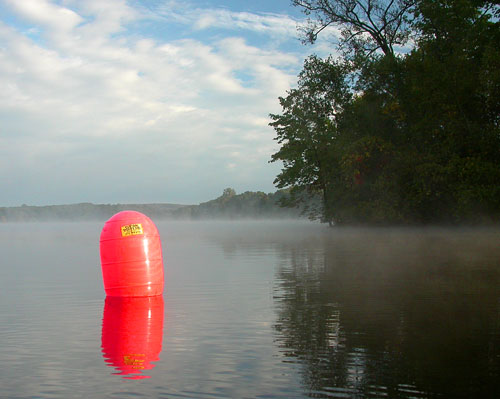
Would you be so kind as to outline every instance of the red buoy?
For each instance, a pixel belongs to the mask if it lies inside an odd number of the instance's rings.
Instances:
[[[100,251],[103,280],[105,291],[108,296],[153,296],[162,294],[164,282],[162,253],[160,236],[156,227],[150,218],[139,212],[133,211],[123,211],[116,214],[105,223],[100,236]]]
[[[148,378],[150,377],[141,373],[156,366],[152,363],[160,360],[159,356],[162,348],[164,305],[163,296],[145,297],[109,297],[105,299],[103,314],[101,344],[103,357],[106,363],[117,370],[116,374],[121,375],[127,379],[137,379]]]

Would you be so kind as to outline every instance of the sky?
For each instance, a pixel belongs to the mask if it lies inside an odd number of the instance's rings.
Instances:
[[[275,192],[273,181],[283,165],[267,162],[278,149],[274,131],[269,125],[269,114],[282,112],[277,98],[295,85],[305,58],[312,53],[325,57],[331,49],[327,41],[319,41],[314,46],[301,44],[297,28],[307,18],[286,0],[0,0],[0,206],[64,204],[86,202],[99,203],[168,203],[197,204],[220,196],[224,188],[231,187],[238,193],[249,191]]]

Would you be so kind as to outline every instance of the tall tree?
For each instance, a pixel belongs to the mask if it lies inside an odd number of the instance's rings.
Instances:
[[[281,188],[291,187],[297,192],[318,192],[322,194],[322,219],[329,222],[358,223],[416,222],[421,223],[458,222],[500,219],[500,54],[500,6],[498,1],[476,0],[292,0],[315,18],[308,27],[309,40],[314,41],[318,33],[333,24],[343,30],[342,43],[347,52],[340,62],[310,57],[299,77],[299,86],[280,99],[283,110],[282,115],[271,115],[281,148],[271,161],[283,161],[284,167],[274,182]],[[412,29],[415,48],[410,53],[397,55],[393,46],[403,43]]]
[[[433,220],[444,218],[455,221],[473,220],[498,214],[500,203],[499,199],[500,159],[499,101],[498,90],[500,82],[498,78],[500,25],[493,15],[499,11],[498,2],[479,0],[419,0],[415,23],[420,33],[417,41],[418,47],[405,58],[403,88],[400,97],[400,103],[406,115],[407,133],[410,140],[422,155],[408,188],[409,198],[424,219]]]
[[[277,133],[276,141],[282,146],[272,157],[270,162],[283,161],[283,169],[274,182],[278,188],[291,188],[292,202],[296,203],[304,199],[304,194],[321,195],[323,207],[319,211],[323,220],[329,222],[333,221],[327,205],[332,187],[332,172],[336,170],[335,146],[337,123],[337,117],[351,100],[352,95],[346,78],[349,72],[347,66],[334,61],[331,57],[326,60],[311,55],[305,62],[303,71],[299,75],[298,87],[289,91],[287,97],[280,97],[279,101],[283,109],[283,114],[270,114],[272,121],[270,125],[274,127]],[[317,210],[313,209],[311,213],[314,217]]]

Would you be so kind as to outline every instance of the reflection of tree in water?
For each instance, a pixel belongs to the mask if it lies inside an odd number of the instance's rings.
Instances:
[[[341,231],[316,244],[289,248],[284,252],[277,274],[275,293],[278,316],[276,325],[277,343],[288,361],[302,363],[304,384],[311,397],[325,397],[345,394],[349,397],[499,397],[500,391],[500,252],[497,235],[488,232],[460,233],[399,231],[398,235],[391,235],[389,229],[356,234],[352,231]]]

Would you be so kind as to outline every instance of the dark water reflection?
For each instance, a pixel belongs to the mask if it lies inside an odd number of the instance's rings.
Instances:
[[[497,397],[500,392],[500,263],[499,236],[496,232],[480,231],[459,232],[441,231],[377,230],[365,231],[345,230],[322,237],[321,242],[308,242],[309,251],[299,246],[283,248],[281,264],[277,270],[275,300],[278,316],[276,324],[276,342],[290,361],[303,363],[302,379],[310,397],[390,397],[407,398],[430,397],[453,397],[474,398]]]

